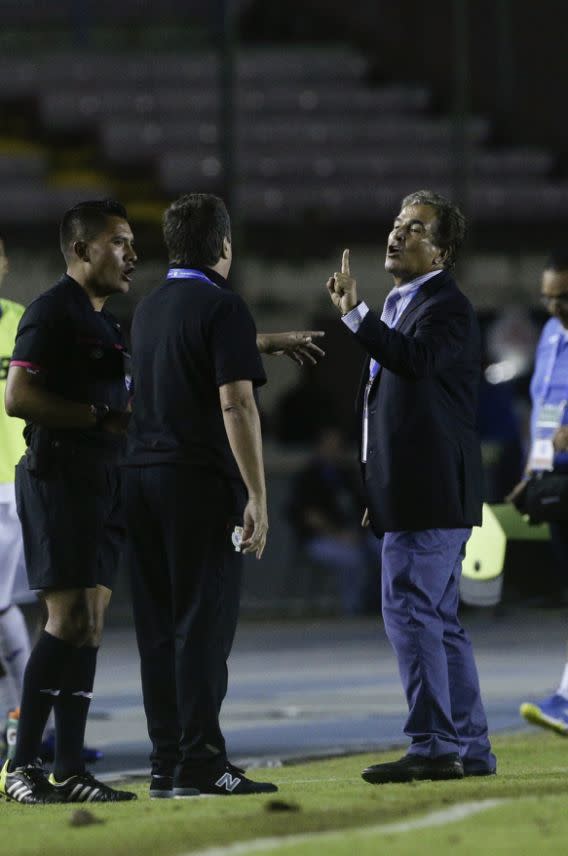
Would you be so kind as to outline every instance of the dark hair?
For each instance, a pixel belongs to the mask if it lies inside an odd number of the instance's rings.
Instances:
[[[170,263],[181,265],[214,266],[222,256],[223,248],[223,240],[231,238],[230,218],[223,200],[212,194],[193,193],[182,196],[173,202],[165,212],[163,218],[163,233],[168,252]]]
[[[112,199],[104,199],[102,200],[91,200],[79,203],[65,213],[60,224],[60,245],[62,252],[66,259],[70,256],[72,246],[74,242],[79,241],[89,242],[95,239],[106,227],[108,218],[117,217],[127,220],[127,209],[120,203]]]
[[[456,258],[459,249],[464,241],[466,229],[466,220],[458,206],[445,197],[430,190],[419,190],[405,197],[402,202],[401,208],[415,204],[424,204],[433,207],[436,212],[436,225],[434,231],[434,241],[437,247],[447,252],[444,262],[444,268],[451,269],[455,266]]]
[[[564,272],[568,271],[568,250],[561,249],[552,251],[546,261],[544,266],[544,270],[552,270],[558,272]]]

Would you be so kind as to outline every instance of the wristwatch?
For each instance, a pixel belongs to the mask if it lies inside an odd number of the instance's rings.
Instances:
[[[94,416],[95,420],[95,426],[97,429],[101,427],[104,420],[110,411],[110,407],[106,404],[100,403],[91,403],[90,406],[90,413]]]

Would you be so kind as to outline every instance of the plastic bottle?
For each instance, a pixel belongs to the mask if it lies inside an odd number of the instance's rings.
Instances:
[[[9,711],[6,729],[7,759],[12,759],[15,753],[19,718],[20,713],[19,708],[14,710]]]

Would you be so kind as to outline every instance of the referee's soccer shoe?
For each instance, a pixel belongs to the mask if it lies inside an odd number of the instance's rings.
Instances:
[[[24,804],[45,804],[60,803],[65,801],[57,791],[49,782],[47,776],[40,763],[26,765],[26,766],[9,769],[10,762],[6,761],[0,773],[0,796]]]
[[[226,761],[223,762],[215,765],[209,764],[200,768],[195,768],[184,775],[175,778],[173,783],[172,796],[178,799],[194,796],[196,791],[203,794],[226,796],[247,795],[267,793],[272,793],[278,790],[277,786],[271,783],[254,781],[247,778],[243,770]]]
[[[60,797],[62,802],[72,803],[87,802],[115,802],[128,801],[137,799],[136,793],[114,789],[98,780],[90,773],[86,771],[80,774],[74,775],[61,782],[57,781],[52,773],[49,778],[49,783]]]

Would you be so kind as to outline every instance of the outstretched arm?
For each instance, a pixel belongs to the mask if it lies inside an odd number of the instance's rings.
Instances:
[[[261,354],[286,355],[300,365],[306,361],[315,365],[326,353],[313,342],[313,338],[321,338],[326,334],[322,331],[291,331],[279,333],[261,333],[257,335],[257,347]]]

